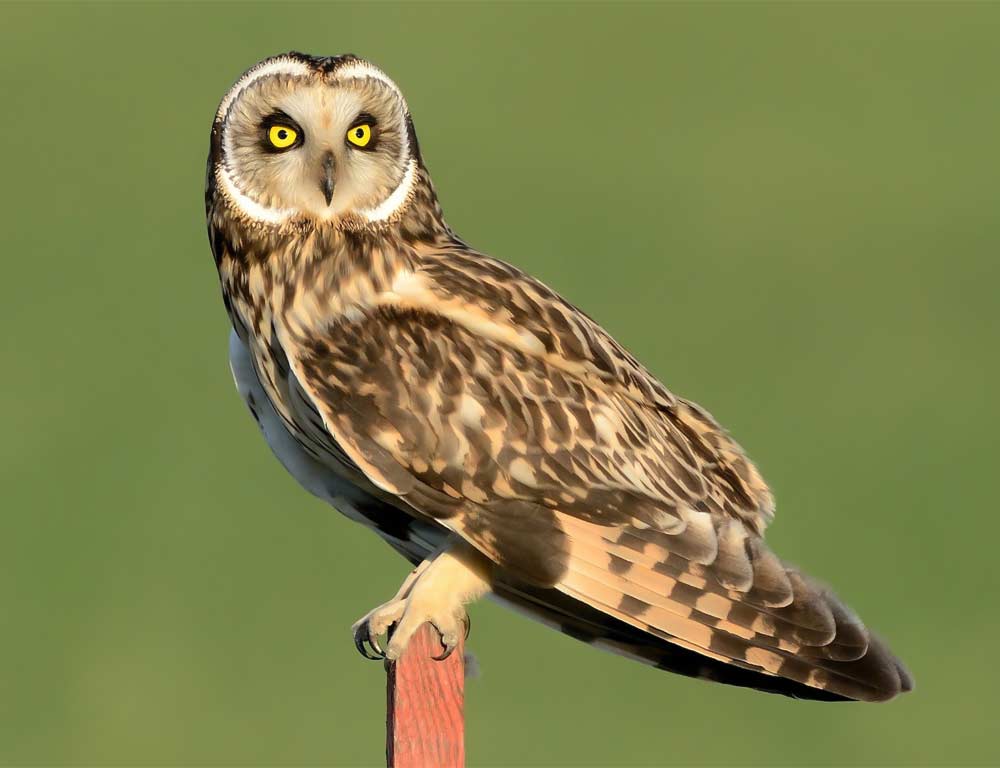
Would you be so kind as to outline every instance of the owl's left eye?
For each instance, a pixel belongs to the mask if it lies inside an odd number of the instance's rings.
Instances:
[[[268,130],[268,139],[271,145],[277,149],[286,149],[294,145],[298,138],[298,132],[290,126],[281,124],[274,124]]]
[[[366,123],[360,123],[350,128],[346,135],[347,141],[354,146],[361,148],[367,147],[371,141],[372,137],[372,128],[370,124]]]

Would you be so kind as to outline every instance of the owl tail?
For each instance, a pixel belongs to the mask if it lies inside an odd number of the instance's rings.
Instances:
[[[498,584],[497,597],[579,639],[676,673],[805,699],[883,701],[913,688],[912,677],[888,649],[830,590],[784,565],[757,538],[751,550],[757,589],[745,585],[743,591],[723,585],[732,581],[724,551],[707,567],[676,555],[678,539],[655,531],[634,529],[609,536],[607,528],[566,517],[559,521],[570,542],[566,573],[553,588]]]

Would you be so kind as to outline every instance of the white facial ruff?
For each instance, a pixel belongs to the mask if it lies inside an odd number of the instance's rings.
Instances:
[[[312,70],[304,63],[289,57],[280,57],[259,64],[247,71],[225,96],[217,113],[217,120],[223,121],[223,141],[224,159],[216,168],[216,179],[224,194],[243,215],[256,222],[279,226],[286,223],[297,215],[295,210],[263,205],[241,191],[234,181],[228,162],[232,148],[225,122],[229,109],[236,98],[245,90],[260,79],[277,75],[304,76],[312,74]],[[368,223],[377,223],[389,220],[408,201],[416,179],[417,163],[410,155],[407,147],[406,170],[399,184],[382,203],[374,207],[355,210],[354,214]],[[381,70],[365,61],[351,62],[335,72],[336,79],[374,79],[391,88],[397,95],[403,105],[404,110],[408,115],[408,107],[397,85]]]
[[[370,223],[376,223],[389,220],[408,200],[416,178],[417,164],[415,160],[410,159],[403,177],[400,183],[382,203],[375,207],[358,209],[355,213]]]
[[[311,71],[308,66],[300,61],[286,56],[259,63],[246,72],[229,91],[221,102],[217,115],[218,120],[224,119],[232,103],[238,95],[256,81],[262,78],[280,74],[295,76],[307,76]]]
[[[403,104],[405,112],[409,112],[407,104],[398,86],[380,69],[365,61],[357,61],[346,64],[335,70],[334,75],[338,80],[347,79],[373,79],[381,82],[393,90]]]

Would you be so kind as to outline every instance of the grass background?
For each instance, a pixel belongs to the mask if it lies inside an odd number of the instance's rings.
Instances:
[[[888,705],[815,705],[679,679],[585,647],[487,603],[474,607],[472,641],[484,674],[467,686],[469,765],[949,765],[997,763],[997,425],[1000,127],[1000,4],[926,3],[415,5],[0,5],[0,80],[4,114],[0,303],[0,763],[11,765],[377,765],[383,758],[383,672],[358,658],[347,633],[352,620],[393,592],[407,569],[386,545],[298,489],[271,455],[234,391],[226,362],[227,325],[204,232],[203,177],[210,124],[219,98],[248,65],[280,50],[362,54],[384,67],[403,87],[450,222],[471,244],[534,272],[600,320],[673,388],[709,407],[754,455],[777,492],[778,516],[769,536],[777,550],[827,580],[900,652],[917,677],[918,691]]]

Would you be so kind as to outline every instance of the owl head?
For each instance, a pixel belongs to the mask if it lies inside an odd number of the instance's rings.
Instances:
[[[378,68],[356,56],[314,57],[293,52],[263,60],[245,73],[222,99],[213,126],[209,170],[209,187],[233,215],[248,222],[262,225],[321,224],[347,228],[366,227],[395,219],[411,198],[420,168],[419,152],[406,102],[396,84]]]

